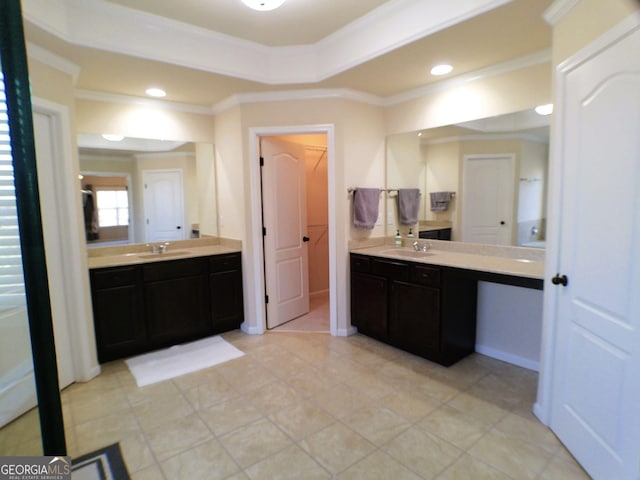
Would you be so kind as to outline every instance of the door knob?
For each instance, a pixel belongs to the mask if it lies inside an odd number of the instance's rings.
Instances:
[[[303,242],[309,242],[310,238],[306,236],[303,236]]]
[[[568,284],[568,277],[565,275],[560,275],[558,272],[551,280],[552,284],[554,285],[558,285],[567,286]]]

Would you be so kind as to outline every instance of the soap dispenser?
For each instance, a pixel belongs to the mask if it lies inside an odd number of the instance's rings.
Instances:
[[[402,238],[398,229],[397,231],[394,242],[395,244],[395,246],[402,246]]]
[[[412,228],[410,228],[408,234],[407,233],[407,238],[414,238],[414,235],[412,231]]]

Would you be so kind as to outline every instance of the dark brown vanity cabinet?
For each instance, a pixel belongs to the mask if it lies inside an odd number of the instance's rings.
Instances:
[[[122,267],[92,269],[90,274],[98,359],[101,363],[239,328],[243,318],[241,254],[235,253],[214,256],[162,261]]]
[[[98,357],[101,362],[123,357],[137,353],[147,345],[147,330],[144,315],[142,288],[142,277],[140,268],[133,267],[124,267],[105,268],[91,271],[91,282],[96,341],[98,348]]]
[[[444,365],[449,365],[474,351],[475,337],[476,282],[457,275],[451,269],[412,262],[351,254],[351,322],[362,333]]]
[[[243,295],[241,261],[240,255],[234,254],[209,257],[209,286],[211,313],[214,331],[226,331],[238,328],[243,320]]]
[[[206,256],[181,260],[157,262],[152,264],[143,265],[144,295],[145,314],[148,331],[149,340],[153,348],[181,342],[204,336],[212,331],[211,319],[208,307],[209,300],[207,279],[208,273]]]

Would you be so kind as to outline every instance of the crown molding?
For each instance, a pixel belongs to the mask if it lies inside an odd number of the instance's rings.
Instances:
[[[220,102],[216,103],[212,108],[213,113],[217,114],[234,107],[242,104],[255,103],[263,103],[289,101],[314,100],[323,99],[336,99],[349,100],[376,106],[383,106],[384,101],[381,97],[363,92],[350,89],[303,89],[299,90],[288,90],[239,94],[228,97]]]
[[[74,84],[76,84],[81,70],[79,66],[53,53],[30,42],[26,42],[28,57],[65,73],[71,76]]]
[[[458,0],[452,3],[439,0],[392,0],[314,44],[285,47],[269,47],[100,0],[23,0],[25,19],[70,43],[104,50],[273,85],[318,82],[435,32],[507,3],[512,0]],[[52,1],[55,7],[52,15]],[[207,48],[193,48],[200,45]]]
[[[79,100],[83,100],[130,105],[144,106],[161,110],[169,110],[195,114],[212,116],[213,112],[211,108],[198,105],[183,103],[165,101],[125,95],[78,89],[74,92],[74,97]]]
[[[580,0],[557,0],[551,4],[547,10],[543,14],[543,18],[549,25],[554,26],[574,7],[578,4]]]
[[[547,63],[551,63],[551,49],[546,49],[535,53],[509,61],[494,65],[432,84],[421,87],[384,98],[383,102],[383,106],[391,106],[420,98],[430,94],[480,80],[520,70],[534,66]]]
[[[177,111],[202,115],[217,115],[231,108],[244,104],[327,99],[337,99],[353,101],[379,107],[386,107],[420,98],[426,95],[464,84],[550,62],[551,58],[551,50],[544,50],[530,55],[438,82],[430,85],[387,97],[382,97],[364,92],[351,89],[306,89],[245,93],[230,96],[215,104],[210,107],[131,96],[86,90],[76,90],[75,99],[112,103],[143,106],[160,109]]]
[[[431,140],[421,140],[420,145],[435,145],[456,142],[485,141],[494,141],[515,140],[528,141],[533,143],[548,144],[550,141],[534,135],[523,133],[491,133],[489,134],[477,134],[445,137]]]

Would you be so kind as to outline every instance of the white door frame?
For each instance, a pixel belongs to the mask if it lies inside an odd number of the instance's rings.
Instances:
[[[253,257],[247,259],[254,274],[251,277],[255,308],[255,313],[257,321],[255,326],[247,326],[243,323],[243,328],[247,333],[262,334],[266,331],[265,283],[263,272],[264,258],[262,231],[262,203],[260,183],[259,146],[259,137],[266,136],[276,136],[296,134],[326,134],[327,140],[329,232],[329,264],[330,332],[332,336],[348,334],[337,330],[337,266],[336,243],[336,206],[335,126],[330,124],[314,125],[281,126],[269,127],[250,127],[249,132],[249,170],[251,222],[251,243],[254,247],[251,252],[246,252]]]
[[[66,233],[65,238],[54,238],[45,234],[44,242],[61,253],[65,268],[60,279],[64,286],[63,291],[74,293],[65,295],[64,301],[70,316],[68,320],[70,330],[74,333],[70,338],[73,362],[74,376],[76,381],[87,381],[100,373],[95,344],[95,337],[88,276],[88,267],[79,181],[78,180],[79,168],[76,154],[71,140],[75,134],[71,132],[68,107],[32,96],[33,111],[52,117],[52,134],[54,141],[53,148],[60,163],[54,169],[54,175],[46,185],[52,188],[58,210],[61,231]]]

